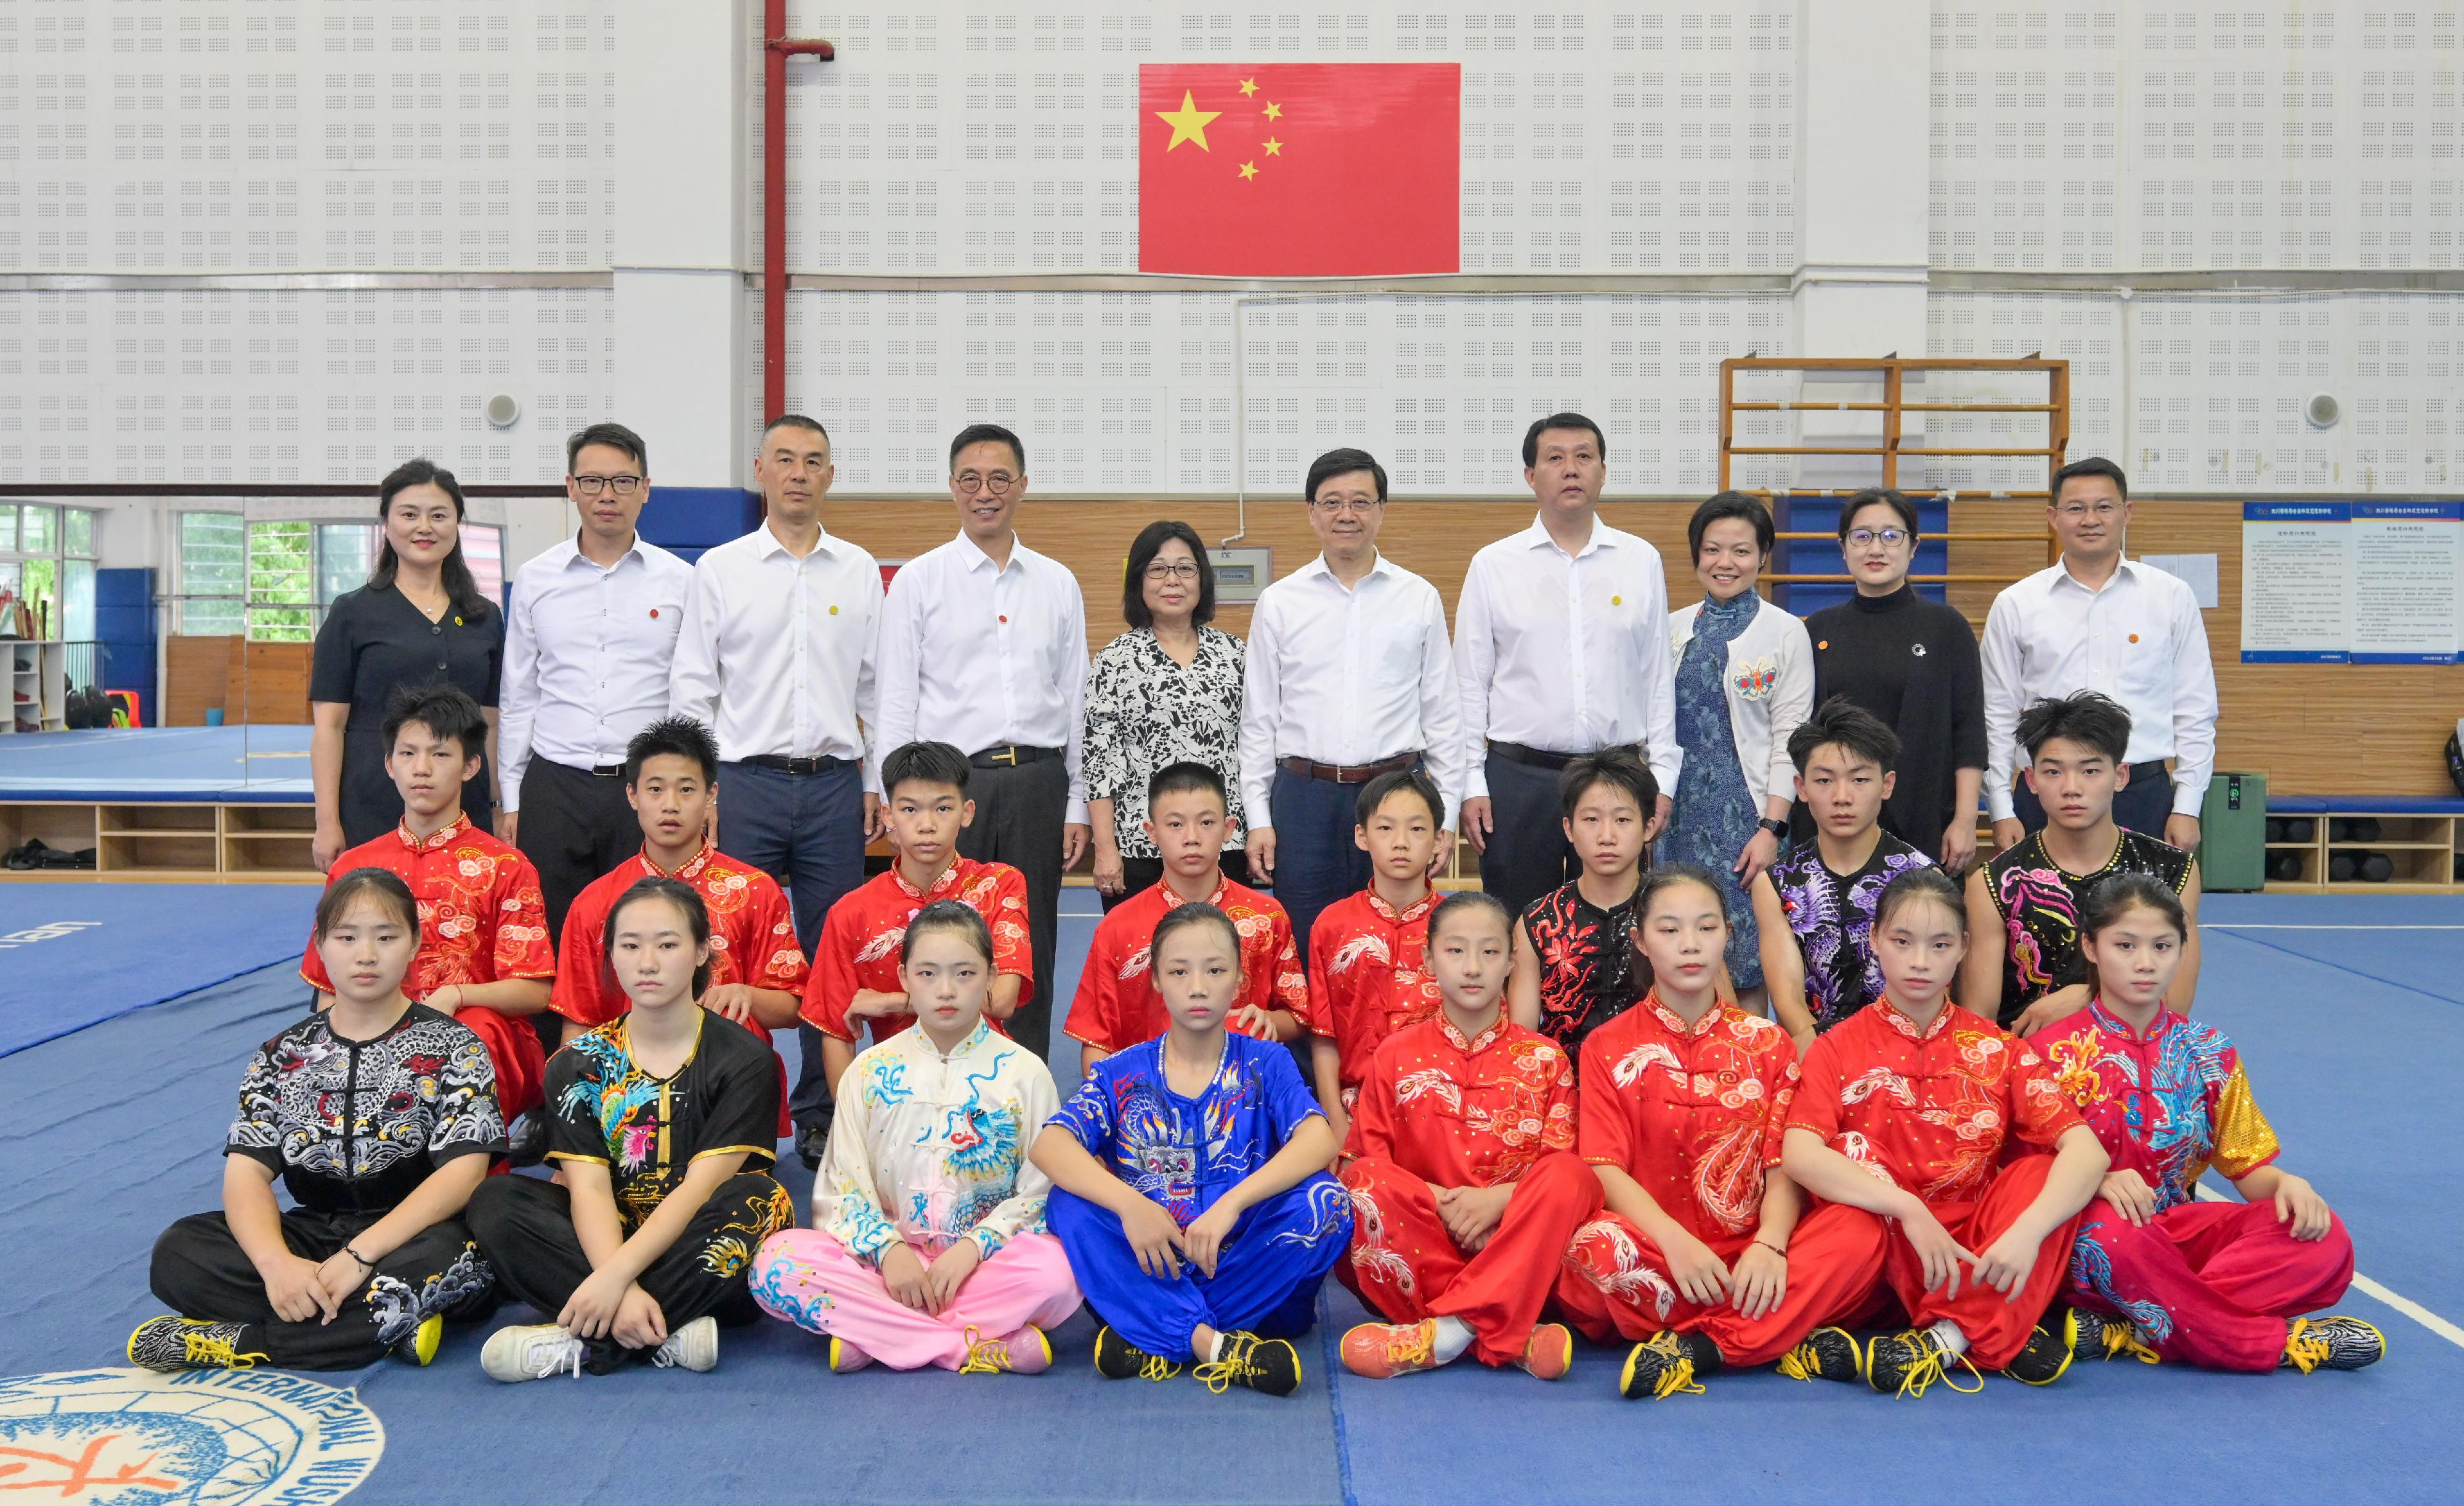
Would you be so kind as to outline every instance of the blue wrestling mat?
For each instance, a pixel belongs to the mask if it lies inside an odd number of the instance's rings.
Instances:
[[[304,726],[118,729],[23,734],[0,740],[0,798],[18,800],[113,800],[304,803],[314,797],[307,758],[311,728]]]
[[[297,1482],[318,1459],[356,1502],[523,1502],[621,1494],[664,1498],[1322,1503],[1326,1506],[1487,1506],[1494,1501],[1637,1502],[1681,1488],[1685,1498],[1739,1502],[2019,1500],[2117,1488],[2203,1506],[2266,1501],[2451,1501],[2464,1467],[2464,1344],[2393,1307],[2374,1290],[2450,1320],[2464,1316],[2464,1235],[2442,1160],[2454,1061],[2464,1057],[2464,930],[2383,930],[2394,926],[2464,926],[2464,903],[2220,897],[2210,906],[2200,1011],[2233,1031],[2294,1169],[2314,1180],[2353,1229],[2365,1278],[2342,1305],[2387,1331],[2391,1358],[2360,1374],[2229,1376],[2123,1363],[2084,1364],[2041,1392],[1995,1377],[1974,1397],[1936,1391],[1914,1403],[1764,1373],[1715,1377],[1705,1395],[1630,1405],[1614,1394],[1621,1351],[1583,1348],[1571,1377],[1553,1385],[1469,1365],[1383,1384],[1340,1375],[1328,1362],[1359,1305],[1331,1284],[1303,1390],[1290,1400],[1211,1395],[1194,1383],[1103,1383],[1091,1373],[1084,1315],[1058,1335],[1058,1364],[1043,1378],[826,1373],[819,1343],[776,1322],[725,1334],[719,1368],[496,1386],[477,1370],[480,1330],[452,1331],[435,1364],[299,1378],[192,1376],[174,1388],[119,1372],[127,1329],[157,1310],[144,1283],[150,1241],[177,1214],[216,1206],[222,1132],[243,1059],[300,1007],[289,961],[0,1058],[0,1101],[11,1107],[11,1213],[0,1242],[13,1278],[0,1288],[1,1371],[0,1401],[0,1440],[42,1459],[23,1479],[148,1456],[77,1452],[106,1432],[160,1443],[158,1465],[223,1457],[195,1438],[178,1454],[164,1408],[221,1424],[232,1456],[286,1416],[283,1451],[247,1463],[248,1477]],[[1091,926],[1092,894],[1069,890],[1062,928],[1064,1008]],[[809,1181],[790,1155],[783,1178],[802,1203]],[[249,1487],[214,1498],[269,1503],[280,1493]]]
[[[0,1057],[285,959],[295,964],[306,946],[319,889],[302,884],[169,884],[28,881],[0,884]]]

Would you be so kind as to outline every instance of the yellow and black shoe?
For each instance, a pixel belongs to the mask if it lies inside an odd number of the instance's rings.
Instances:
[[[1171,1380],[1180,1372],[1180,1364],[1147,1352],[1131,1343],[1110,1325],[1100,1327],[1094,1342],[1093,1358],[1096,1370],[1103,1378],[1117,1380],[1138,1378],[1150,1381]]]
[[[2067,1308],[2050,1324],[2037,1324],[2018,1355],[2003,1367],[2002,1373],[2025,1384],[2039,1386],[2051,1385],[2066,1371],[2075,1357],[2079,1341],[2079,1309]]]
[[[164,1373],[199,1368],[253,1368],[258,1361],[270,1361],[270,1356],[254,1345],[263,1337],[250,1324],[199,1320],[165,1315],[143,1322],[131,1333],[126,1351],[131,1364]]]
[[[1777,1361],[1776,1369],[1785,1376],[1803,1381],[1820,1379],[1837,1382],[1855,1382],[1864,1377],[1865,1360],[1858,1341],[1846,1329],[1831,1325],[1816,1330]]]
[[[1983,1389],[1983,1378],[1964,1355],[1954,1355],[1931,1329],[1912,1329],[1899,1334],[1879,1336],[1869,1345],[1866,1374],[1868,1384],[1877,1392],[1912,1398],[1921,1397],[1936,1380],[1962,1393],[1972,1394]],[[1966,1367],[1978,1384],[1972,1386],[1961,1386],[1951,1373],[1954,1365]]]
[[[396,1357],[415,1365],[425,1367],[432,1362],[439,1349],[444,1329],[442,1315],[431,1314],[421,1321],[410,1335],[396,1345],[393,1352]]]
[[[1234,1385],[1278,1398],[1289,1395],[1298,1388],[1302,1379],[1301,1362],[1293,1344],[1282,1339],[1264,1340],[1246,1331],[1222,1334],[1219,1360],[1197,1365],[1191,1375],[1220,1395]]]
[[[2078,1359],[2110,1361],[2127,1356],[2148,1364],[2159,1364],[2161,1358],[2134,1323],[2123,1319],[2089,1309],[2073,1309],[2078,1331],[2073,1352]]]
[[[1705,1389],[1698,1379],[1723,1368],[1725,1361],[1715,1342],[1699,1334],[1680,1334],[1664,1331],[1635,1346],[1624,1364],[1619,1383],[1620,1395],[1629,1400],[1659,1400],[1683,1393],[1701,1394]]]
[[[2289,1331],[2280,1366],[2296,1368],[2306,1375],[2318,1369],[2356,1370],[2383,1360],[2387,1346],[2385,1337],[2374,1325],[2351,1316],[2336,1316],[2321,1320],[2296,1319]]]

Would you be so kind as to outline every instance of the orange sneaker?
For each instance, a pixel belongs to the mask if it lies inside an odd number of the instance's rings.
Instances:
[[[1441,1363],[1435,1355],[1436,1323],[1432,1319],[1410,1324],[1363,1323],[1351,1329],[1342,1340],[1341,1352],[1346,1368],[1366,1378],[1385,1379],[1436,1368]]]
[[[1549,1322],[1536,1325],[1529,1337],[1519,1364],[1528,1373],[1546,1382],[1563,1378],[1571,1368],[1573,1345],[1571,1331],[1563,1324]]]

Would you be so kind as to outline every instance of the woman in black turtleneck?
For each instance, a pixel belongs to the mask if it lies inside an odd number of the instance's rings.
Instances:
[[[1839,534],[1847,569],[1856,580],[1856,598],[1813,614],[1805,624],[1815,645],[1815,705],[1839,695],[1895,728],[1903,743],[1896,782],[1881,818],[1885,828],[1957,874],[1974,859],[1980,785],[1987,754],[1980,659],[1975,636],[1963,614],[1949,604],[1923,600],[1906,580],[1919,538],[1915,505],[1895,490],[1868,489],[1851,499],[1840,514]]]

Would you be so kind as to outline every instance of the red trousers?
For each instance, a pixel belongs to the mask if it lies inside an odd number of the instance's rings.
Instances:
[[[1980,1369],[1998,1369],[2016,1357],[2066,1278],[2069,1254],[2080,1218],[2076,1213],[2045,1238],[2027,1280],[2014,1299],[1974,1280],[1974,1268],[1961,1263],[1957,1297],[1946,1297],[1944,1288],[1925,1289],[1923,1263],[1908,1241],[1895,1230],[1886,1241],[1881,1286],[1896,1296],[1913,1327],[1925,1328],[1947,1318],[1954,1321],[1969,1341],[1968,1358]],[[2042,1190],[2055,1157],[2043,1153],[2025,1156],[2002,1167],[1978,1201],[1928,1204],[1937,1220],[1965,1249],[1980,1254],[2011,1226]]]
[[[2354,1273],[2353,1242],[2340,1219],[2318,1241],[2296,1240],[2275,1214],[2274,1203],[2188,1202],[2159,1214],[2144,1226],[2135,1226],[2100,1197],[2087,1206],[2069,1264],[2065,1295],[2072,1303],[2130,1320],[2164,1359],[2217,1369],[2265,1371],[2280,1364],[2290,1318],[2326,1306],[2343,1297]]]
[[[1601,1190],[1595,1173],[1571,1151],[1543,1154],[1517,1183],[1500,1222],[1482,1250],[1467,1256],[1458,1249],[1441,1219],[1429,1183],[1391,1163],[1362,1156],[1346,1165],[1340,1178],[1353,1199],[1354,1230],[1349,1259],[1335,1267],[1338,1278],[1390,1320],[1406,1323],[1447,1315],[1463,1320],[1474,1332],[1473,1353],[1491,1366],[1518,1362],[1558,1279],[1572,1235],[1600,1207]]]
[[[1598,1342],[1616,1334],[1633,1342],[1668,1329],[1709,1337],[1728,1364],[1743,1366],[1771,1363],[1825,1323],[1840,1320],[1871,1291],[1883,1263],[1884,1233],[1881,1219],[1859,1209],[1822,1204],[1797,1223],[1787,1250],[1787,1282],[1779,1307],[1758,1319],[1747,1319],[1732,1305],[1706,1307],[1688,1301],[1669,1277],[1667,1261],[1656,1244],[1626,1218],[1610,1211],[1581,1229],[1566,1260],[1573,1277],[1561,1299],[1576,1325]],[[1705,1242],[1731,1267],[1753,1242],[1751,1231]]]
[[[453,1017],[477,1037],[489,1054],[495,1077],[497,1099],[503,1119],[509,1126],[517,1115],[539,1106],[543,1096],[545,1059],[539,1037],[530,1017],[511,1015],[476,1005],[460,1009]]]

